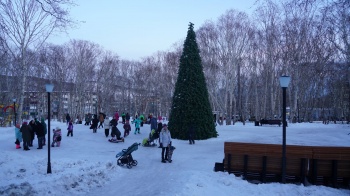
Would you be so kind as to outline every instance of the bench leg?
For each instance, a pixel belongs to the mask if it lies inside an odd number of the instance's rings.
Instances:
[[[247,175],[248,160],[248,155],[244,155],[244,166],[243,179],[246,179]]]
[[[306,159],[304,158],[301,159],[300,172],[300,178],[301,176],[300,183],[302,183],[305,187],[306,183],[305,179],[306,177],[305,171],[306,167]]]
[[[337,177],[338,164],[338,161],[336,160],[332,160],[332,184],[334,188],[338,188],[337,179],[338,175]]]
[[[228,154],[228,170],[227,168],[229,174],[231,171],[231,154]]]
[[[262,167],[261,180],[263,183],[266,183],[266,172],[267,158],[266,156],[263,156],[262,165],[263,163]]]
[[[313,165],[312,168],[312,184],[314,184],[315,185],[317,181],[317,168],[318,170],[317,165],[317,159],[313,159],[312,164]]]

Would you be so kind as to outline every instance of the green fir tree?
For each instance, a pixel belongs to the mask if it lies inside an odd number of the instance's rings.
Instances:
[[[172,138],[187,140],[189,128],[192,124],[195,128],[195,139],[200,140],[217,137],[212,111],[209,100],[209,96],[204,75],[195,33],[193,29],[193,23],[190,23],[183,49],[182,55],[181,55],[177,81],[175,85],[175,91],[172,100],[172,105],[168,125],[172,135]]]

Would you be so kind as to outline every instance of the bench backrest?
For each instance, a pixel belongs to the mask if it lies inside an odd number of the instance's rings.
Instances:
[[[244,155],[248,155],[248,161],[247,170],[251,172],[261,172],[263,168],[263,163],[264,155],[266,158],[266,173],[281,174],[282,158],[282,145],[270,144],[243,143],[233,142],[225,142],[224,150],[225,156],[225,160],[224,167],[229,170],[235,170],[242,171],[244,168]],[[301,158],[305,158],[308,159],[312,158],[312,149],[307,146],[303,146],[288,145],[286,148],[286,152],[287,162],[286,171],[288,175],[300,175],[301,165]],[[229,160],[229,154],[232,157]],[[304,168],[306,173],[307,168]],[[228,164],[230,161],[230,167]]]
[[[317,175],[331,177],[333,174],[334,161],[336,161],[337,167],[337,176],[349,178],[350,176],[350,147],[328,147],[308,146],[286,145],[286,175],[300,176],[301,171],[305,171],[306,175],[311,174],[312,168],[311,169],[312,163],[317,161]],[[225,142],[224,147],[225,158],[224,165],[225,170],[230,171],[242,171],[245,169],[251,172],[261,172],[263,168],[263,161],[265,161],[266,173],[270,173],[279,175],[281,174],[282,160],[282,145],[272,144],[243,143],[239,142]],[[302,159],[307,160],[307,164],[301,164]],[[247,165],[244,164],[245,160],[243,159],[248,159]]]

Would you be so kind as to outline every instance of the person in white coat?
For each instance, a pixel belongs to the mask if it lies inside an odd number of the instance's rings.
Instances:
[[[164,124],[159,136],[160,140],[160,145],[162,148],[161,158],[162,158],[161,162],[166,163],[166,160],[168,160],[168,156],[169,148],[171,144],[171,135],[169,130],[168,129],[166,124]],[[165,155],[164,157],[164,153],[165,151]]]
[[[109,117],[107,117],[105,118],[103,123],[104,123],[105,132],[105,136],[108,137],[110,132],[109,129],[110,131],[110,122]]]

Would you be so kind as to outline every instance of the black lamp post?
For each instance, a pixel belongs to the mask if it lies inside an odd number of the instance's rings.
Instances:
[[[283,131],[283,138],[282,155],[282,183],[284,183],[286,182],[285,178],[286,172],[286,90],[288,86],[290,81],[290,77],[288,76],[281,76],[280,79],[280,86],[282,87],[283,93]]]
[[[16,113],[16,98],[13,99],[14,107],[14,124],[16,127],[16,116],[17,118]]]
[[[53,90],[54,86],[53,84],[47,84],[45,85],[46,87],[46,91],[48,94],[48,146],[47,144],[48,148],[48,157],[47,172],[48,174],[51,173],[51,169],[50,154],[50,137],[51,139],[50,134],[51,130],[50,129],[50,112],[51,114],[50,109],[51,109],[50,106],[51,105],[50,102],[50,94]]]

